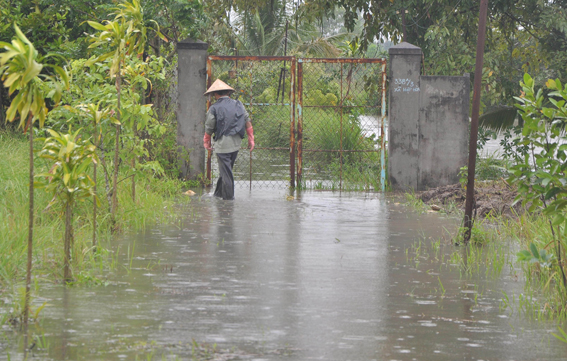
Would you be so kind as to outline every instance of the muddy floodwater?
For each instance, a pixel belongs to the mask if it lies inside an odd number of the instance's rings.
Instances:
[[[420,214],[379,194],[315,192],[293,193],[293,198],[284,190],[253,190],[237,189],[235,202],[223,201],[208,196],[194,197],[190,203],[183,202],[175,208],[178,216],[174,224],[153,226],[138,234],[121,236],[112,247],[120,246],[120,265],[107,286],[64,287],[60,285],[42,285],[37,303],[49,302],[42,312],[40,325],[33,327],[35,345],[29,355],[31,360],[179,360],[194,359],[233,360],[566,360],[567,347],[552,336],[550,332],[557,332],[556,323],[530,320],[501,305],[503,296],[523,293],[523,282],[506,255],[502,273],[496,277],[482,271],[467,275],[458,264],[451,265],[450,258],[456,248],[450,244],[448,233],[456,229],[458,221],[436,213]],[[21,337],[6,326],[0,344],[0,359],[23,360]],[[429,245],[440,240],[439,247]]]

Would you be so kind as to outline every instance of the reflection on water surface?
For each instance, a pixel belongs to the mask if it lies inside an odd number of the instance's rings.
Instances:
[[[522,292],[522,285],[504,272],[497,280],[486,276],[462,277],[458,266],[445,266],[454,247],[441,245],[435,255],[430,248],[416,256],[416,242],[422,239],[424,245],[440,239],[459,222],[434,213],[418,215],[378,194],[314,192],[295,194],[294,200],[281,190],[254,190],[252,194],[237,188],[237,200],[229,202],[204,196],[178,208],[181,221],[173,225],[152,227],[144,233],[121,238],[124,265],[133,264],[130,272],[123,268],[108,287],[78,287],[44,286],[40,295],[50,303],[42,315],[41,329],[33,330],[43,340],[36,346],[34,358],[48,360],[84,360],[187,359],[193,354],[197,359],[293,360],[564,360],[567,348],[548,334],[556,328],[552,323],[522,321],[499,308],[503,289],[509,294]],[[5,340],[0,342],[1,358],[22,359],[20,338],[8,331]],[[129,259],[125,251],[134,240],[136,253]]]

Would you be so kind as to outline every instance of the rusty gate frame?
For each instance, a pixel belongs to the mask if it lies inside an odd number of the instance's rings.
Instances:
[[[290,157],[290,187],[295,189],[297,177],[297,184],[301,184],[302,176],[303,151],[334,152],[338,151],[342,160],[343,152],[374,152],[372,151],[356,151],[342,149],[342,136],[341,138],[341,150],[303,150],[303,63],[336,63],[341,64],[341,90],[342,87],[343,64],[381,64],[382,83],[381,92],[380,152],[381,169],[380,176],[381,191],[385,192],[386,182],[385,143],[385,134],[384,129],[386,110],[386,59],[380,58],[367,59],[359,58],[297,58],[293,56],[221,56],[209,55],[207,59],[207,88],[211,87],[213,77],[212,61],[246,61],[250,62],[259,61],[271,61],[290,62],[290,95],[291,99],[290,124],[290,143],[289,147]],[[210,185],[212,180],[212,151],[207,151],[206,178]],[[272,150],[285,150],[285,147],[255,147],[255,149]],[[342,111],[344,98],[340,99],[340,104],[335,107],[341,108],[341,135],[342,133]],[[250,163],[250,188],[252,188],[252,157]],[[207,111],[211,104],[209,97],[207,103]],[[341,170],[340,188],[342,191],[342,172]],[[297,114],[297,130],[296,127],[296,112]],[[299,104],[296,103],[299,98]]]

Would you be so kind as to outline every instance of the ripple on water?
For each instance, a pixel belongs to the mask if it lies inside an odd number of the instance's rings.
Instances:
[[[343,340],[352,341],[363,341],[367,339],[365,336],[351,335],[346,335],[342,337]]]
[[[428,327],[436,327],[437,325],[436,323],[429,321],[417,321],[419,322],[421,326]]]
[[[372,321],[368,319],[355,319],[350,321],[353,323],[369,323]]]
[[[419,305],[432,305],[437,304],[437,302],[433,300],[416,300],[415,302]]]

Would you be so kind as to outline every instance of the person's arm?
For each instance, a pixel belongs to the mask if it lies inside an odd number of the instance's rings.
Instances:
[[[207,114],[205,124],[205,132],[203,140],[203,144],[206,149],[208,150],[212,150],[212,146],[211,135],[213,134],[216,127],[216,119],[214,115],[209,111]]]
[[[248,136],[248,147],[250,150],[251,151],[253,150],[255,145],[254,138],[253,129],[251,121],[247,120],[245,124],[246,132]]]
[[[239,104],[244,112],[245,128],[245,130],[248,136],[248,148],[251,152],[253,150],[255,145],[254,138],[253,130],[252,126],[252,122],[248,113],[240,101],[238,101]]]

